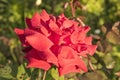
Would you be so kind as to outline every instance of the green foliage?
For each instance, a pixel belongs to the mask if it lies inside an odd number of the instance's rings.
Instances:
[[[15,79],[12,75],[12,68],[8,65],[5,66],[1,68],[0,69],[0,78],[3,79],[1,78],[5,79],[9,79],[7,80],[11,79]]]
[[[104,24],[110,24],[111,23],[112,24],[117,21],[120,20],[120,11],[119,13],[120,7],[117,5],[120,5],[120,1],[118,0],[88,0],[90,1],[86,0],[81,0],[81,1],[84,5],[85,10],[84,11],[83,15],[86,17],[86,21],[88,24],[89,25],[93,26],[92,28],[94,29],[93,27],[95,27],[97,28],[103,25]]]
[[[51,69],[51,74],[54,79],[59,80],[64,80],[64,76],[62,76],[60,77],[58,73],[58,70],[54,68]]]
[[[22,63],[18,68],[17,79],[21,80],[19,79],[24,80],[29,76],[26,74],[25,67]]]
[[[3,53],[0,52],[0,63],[3,64],[6,62],[6,58],[5,57],[3,54]]]
[[[107,78],[103,72],[98,70],[98,71],[93,72],[89,72],[80,78],[82,80],[107,80]],[[92,77],[91,78],[91,76],[92,76]]]

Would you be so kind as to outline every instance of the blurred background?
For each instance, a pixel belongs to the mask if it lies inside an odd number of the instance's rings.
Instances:
[[[77,75],[77,79],[72,75],[66,76],[67,80],[116,80],[120,80],[120,29],[120,0],[0,0],[0,80],[29,80],[29,75],[33,77],[37,75],[37,71],[33,76],[33,72],[37,70],[35,70],[30,72],[29,70],[25,70],[24,68],[26,64],[26,62],[24,59],[24,54],[22,51],[21,43],[20,42],[14,31],[14,28],[23,28],[27,27],[25,23],[25,18],[27,17],[31,18],[34,13],[37,12],[41,12],[42,9],[44,9],[50,14],[57,16],[63,13],[69,18],[80,18],[85,24],[90,26],[91,28],[91,32],[90,30],[89,35],[93,36],[93,44],[97,44],[98,48],[94,57],[91,57],[91,63],[94,70],[90,68],[89,64],[88,66],[89,68],[89,72],[81,75]],[[47,75],[51,76],[46,80],[65,80],[61,78],[60,78],[54,74],[55,70],[53,70]],[[36,80],[34,78],[30,80]]]

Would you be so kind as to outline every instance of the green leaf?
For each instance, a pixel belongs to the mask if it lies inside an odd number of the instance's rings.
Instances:
[[[62,76],[60,77],[58,73],[58,70],[54,68],[51,69],[51,74],[54,79],[57,80],[64,80],[64,76]]]
[[[3,78],[9,79],[13,79],[13,76],[11,74],[12,70],[10,66],[5,66],[1,68],[0,69],[0,77]]]
[[[28,74],[27,74],[25,69],[24,64],[21,64],[18,68],[17,79],[21,80],[19,79],[23,80],[28,78]]]
[[[42,73],[41,72],[41,69],[40,72],[39,71],[39,69],[31,68],[32,70],[31,71],[30,80],[36,80],[38,77],[38,73]],[[41,77],[41,76],[40,75],[40,77]]]
[[[53,80],[53,78],[51,74],[51,70],[49,70],[48,72],[47,70],[46,76],[46,80],[49,80],[47,79],[52,80]]]
[[[0,52],[0,63],[4,64],[6,61],[6,59],[2,52]]]
[[[80,77],[80,80],[108,80],[106,76],[102,71],[98,70],[97,71],[91,72],[89,72],[84,75]]]
[[[113,44],[120,44],[120,36],[115,33],[115,32],[111,30],[111,31],[108,32],[106,36],[107,40]]]

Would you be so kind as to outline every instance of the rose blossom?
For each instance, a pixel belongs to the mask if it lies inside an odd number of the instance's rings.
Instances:
[[[59,74],[60,76],[71,72],[78,72],[82,71],[86,72],[87,70],[86,66],[83,60],[82,61],[82,57],[87,57],[87,55],[91,55],[92,56],[96,50],[97,46],[96,45],[92,45],[92,37],[90,36],[86,36],[87,32],[91,29],[90,28],[89,26],[79,26],[79,22],[75,21],[76,20],[71,20],[65,17],[64,14],[59,15],[61,16],[56,17],[52,15],[46,14],[48,13],[44,10],[41,10],[43,11],[39,14],[40,13],[35,13],[32,19],[26,18],[26,21],[28,28],[24,29],[24,30],[16,28],[15,31],[19,38],[25,48],[25,50],[24,50],[26,53],[25,57],[28,61],[28,66],[26,67],[42,68],[40,69],[46,70],[50,69],[51,65],[56,65],[57,69],[58,67]]]

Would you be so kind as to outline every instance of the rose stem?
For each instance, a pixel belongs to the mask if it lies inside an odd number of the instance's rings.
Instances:
[[[39,68],[38,72],[38,76],[37,80],[41,80],[41,70]]]
[[[47,71],[45,69],[44,73],[43,78],[42,80],[45,80],[46,75]]]

